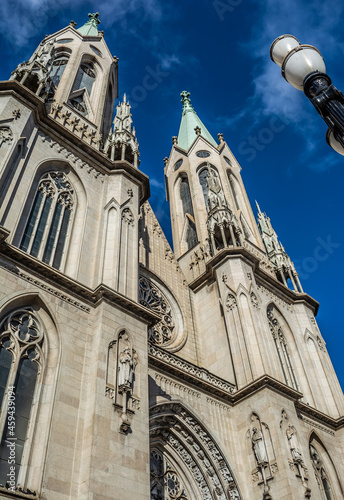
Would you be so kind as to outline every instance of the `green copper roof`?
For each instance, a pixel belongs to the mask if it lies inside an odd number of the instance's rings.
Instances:
[[[100,24],[100,20],[98,19],[99,15],[98,11],[97,13],[89,14],[88,13],[89,19],[83,26],[76,30],[84,36],[97,36],[99,35],[98,30],[98,24]]]
[[[206,139],[217,148],[217,144],[200,119],[197,114],[192,107],[190,97],[190,92],[184,91],[180,94],[182,98],[181,101],[183,104],[182,120],[181,121],[178,137],[178,144],[182,149],[188,150],[194,141],[197,136],[194,128],[199,127],[201,130],[200,135]]]

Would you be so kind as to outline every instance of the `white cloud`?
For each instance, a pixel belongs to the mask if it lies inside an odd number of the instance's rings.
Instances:
[[[343,160],[343,158],[337,153],[333,151],[332,150],[329,154],[319,160],[315,162],[311,162],[309,165],[309,168],[314,171],[319,173],[327,171],[333,168],[338,165],[342,166]]]
[[[35,35],[42,32],[43,28],[48,24],[49,20],[59,13],[67,4],[69,0],[3,0],[0,4],[0,29],[2,33],[7,32],[9,19],[15,19],[15,22],[11,23],[11,35],[14,45],[23,46]],[[101,27],[105,29],[110,27],[116,23],[116,30],[132,28],[135,32],[133,25],[128,26],[125,20],[127,15],[137,18],[137,22],[149,21],[155,23],[161,20],[163,14],[163,10],[161,4],[158,0],[100,0],[96,7],[100,13],[100,18],[102,23]],[[85,23],[87,20],[87,9],[85,0],[73,0],[73,8],[77,7],[81,10],[83,3],[85,6]]]
[[[165,192],[165,187],[164,183],[152,177],[150,177],[150,185],[157,189],[159,189]]]
[[[159,56],[160,63],[163,70],[169,70],[174,67],[182,64],[182,62],[178,56],[174,54],[169,55],[165,54]]]
[[[250,39],[241,47],[246,54],[249,53],[254,60],[253,77],[254,93],[248,99],[244,107],[247,111],[241,111],[229,120],[229,124],[234,123],[243,119],[247,120],[249,114],[251,129],[258,126],[269,116],[275,114],[305,137],[305,154],[307,158],[316,151],[317,147],[315,136],[319,135],[319,118],[316,111],[303,93],[290,86],[282,77],[280,68],[272,62],[269,56],[270,45],[276,37],[290,32],[299,39],[301,43],[316,46],[323,54],[326,60],[331,61],[332,48],[336,46],[341,32],[341,22],[344,12],[344,3],[338,0],[302,2],[298,0],[291,0],[287,3],[274,0],[267,0],[263,3],[259,0],[251,0],[256,4],[257,14],[257,22],[252,30]]]

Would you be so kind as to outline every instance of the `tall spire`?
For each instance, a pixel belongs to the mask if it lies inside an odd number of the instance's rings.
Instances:
[[[82,27],[81,27],[76,30],[84,36],[99,36],[98,28],[98,24],[100,24],[99,15],[98,11],[97,13],[89,14],[88,13],[89,19]]]
[[[182,149],[188,150],[198,135],[200,135],[206,139],[217,148],[217,144],[198,116],[191,104],[190,96],[190,92],[184,91],[180,94],[182,98],[181,101],[183,105],[182,119],[181,122],[178,137],[178,144]]]
[[[124,94],[123,101],[118,104],[116,109],[116,113],[113,124],[113,131],[109,134],[104,147],[104,151],[113,161],[122,160],[126,160],[133,164],[137,169],[139,162],[139,145],[136,136],[135,128],[132,127],[132,122],[131,107],[127,99],[126,94]]]
[[[277,278],[287,286],[287,280],[290,279],[293,285],[295,291],[299,292],[303,291],[296,271],[293,263],[287,254],[276,233],[272,226],[270,219],[265,213],[261,212],[259,205],[256,200],[258,212],[258,225],[269,260],[275,266]]]

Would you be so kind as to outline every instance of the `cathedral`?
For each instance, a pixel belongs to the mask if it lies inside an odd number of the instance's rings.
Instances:
[[[319,303],[305,292],[293,264],[262,207],[251,207],[240,173],[241,168],[221,133],[215,139],[198,116],[188,91],[181,92],[181,116],[164,169],[167,197],[170,207],[173,242],[172,250],[149,203],[149,179],[140,169],[139,145],[126,96],[113,109],[118,94],[118,59],[111,55],[99,26],[98,14],[89,14],[89,20],[79,28],[74,22],[54,34],[46,36],[29,60],[17,65],[8,81],[0,81],[0,279],[0,499],[45,500],[336,500],[344,499],[344,397],[315,319]]]

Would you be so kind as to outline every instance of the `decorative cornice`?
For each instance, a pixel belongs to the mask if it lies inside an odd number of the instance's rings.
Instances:
[[[4,269],[35,286],[49,293],[70,304],[77,308],[82,310],[87,313],[90,313],[90,307],[77,301],[69,296],[65,294],[60,292],[60,291],[44,282],[39,280],[34,277],[23,272],[15,265],[9,262],[4,260],[0,256],[0,266]]]
[[[4,498],[9,498],[25,500],[38,500],[42,497],[35,492],[33,492],[28,489],[25,491],[20,487],[16,486],[14,491],[13,491],[8,488],[1,486],[0,487],[0,494],[3,499]]]
[[[131,178],[137,183],[141,185],[140,202],[142,203],[148,199],[150,195],[149,180],[145,174],[126,161],[112,161],[103,153],[99,151],[93,146],[82,140],[76,135],[62,124],[59,123],[48,114],[46,104],[43,100],[17,81],[13,80],[0,82],[0,94],[5,95],[11,95],[28,107],[34,113],[35,122],[42,132],[56,142],[62,141],[68,148],[76,150],[75,155],[84,161],[91,164],[93,168],[103,174],[108,174],[115,170],[122,169]]]
[[[214,395],[222,396],[226,395],[226,399],[230,395],[235,391],[235,386],[217,376],[212,374],[207,370],[182,359],[174,354],[171,353],[150,343],[149,342],[148,347],[149,360],[151,365],[189,382],[195,386],[203,389]]]
[[[344,427],[344,415],[337,418],[334,418],[321,412],[318,410],[300,401],[295,402],[295,406],[299,413],[299,418],[306,421],[314,425],[313,423],[303,418],[303,414],[314,419],[318,422],[322,423],[335,430],[340,429]]]
[[[298,418],[304,422],[308,424],[312,427],[318,428],[319,429],[333,436],[335,436],[335,432],[322,425],[320,425],[312,420],[304,417],[302,414],[298,413]]]
[[[76,156],[68,149],[60,143],[53,141],[50,137],[46,135],[39,131],[39,135],[43,143],[47,143],[51,149],[65,157],[66,159],[71,161],[82,169],[84,168],[89,174],[93,174],[95,178],[100,177],[103,183],[105,175],[87,163],[77,156]]]
[[[120,308],[133,316],[141,319],[151,326],[161,320],[161,316],[132,300],[126,297],[103,284],[101,284],[94,289],[85,286],[35,258],[14,246],[3,241],[9,234],[7,230],[0,226],[0,254],[8,259],[7,270],[28,281],[42,289],[88,312],[87,306],[97,307],[101,301],[106,301]],[[19,265],[27,271],[33,274],[38,280],[23,273]],[[70,298],[71,296],[84,302],[84,305],[77,302]],[[44,283],[39,282],[40,279],[44,280]]]
[[[315,315],[317,314],[319,303],[314,299],[305,293],[297,293],[291,290],[278,281],[277,279],[260,267],[261,260],[248,249],[243,247],[234,247],[230,248],[225,248],[220,251],[206,263],[206,268],[205,272],[192,282],[189,285],[192,291],[196,291],[213,279],[217,268],[226,260],[234,257],[243,259],[249,262],[257,278],[259,278],[266,288],[272,288],[277,293],[281,295],[281,300],[294,304],[294,303],[305,302],[311,307]]]
[[[299,414],[299,418],[317,427],[317,425],[301,416],[304,414],[315,419],[331,429],[321,428],[326,432],[332,434],[332,429],[337,430],[344,427],[344,416],[335,419],[301,402],[303,394],[268,375],[263,376],[242,388],[238,390],[235,389],[234,385],[211,373],[207,370],[182,359],[174,354],[169,353],[162,349],[149,343],[148,347],[149,361],[150,366],[183,380],[188,384],[203,390],[212,398],[217,397],[231,406],[235,406],[245,399],[252,396],[263,389],[270,389],[294,401],[295,406]],[[221,405],[221,400],[217,402]]]
[[[290,306],[292,305],[288,297],[288,301],[283,298],[264,286],[258,281],[257,282],[257,286],[258,290],[273,299],[274,302],[279,305],[283,307],[284,307],[291,312],[293,311],[292,307]]]

